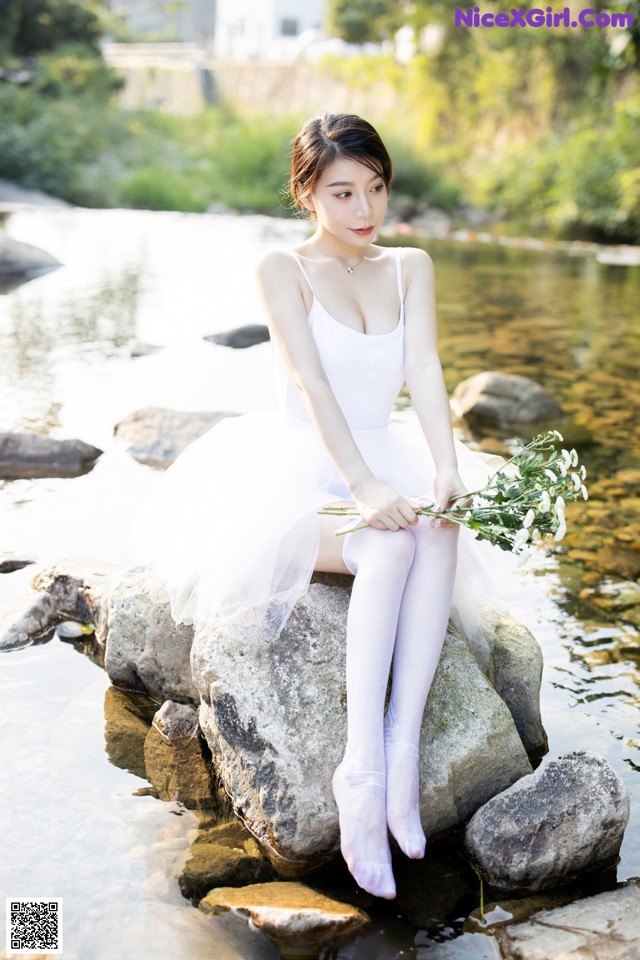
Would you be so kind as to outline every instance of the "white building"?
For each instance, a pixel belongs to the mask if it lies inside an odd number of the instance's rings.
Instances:
[[[111,12],[121,18],[133,37],[134,42],[153,42],[166,41],[195,43],[202,49],[211,49],[215,23],[215,0],[177,0],[170,2],[155,0],[109,0]]]
[[[243,61],[255,59],[287,59],[303,52],[305,47],[320,36],[323,23],[324,0],[216,0],[214,54],[221,59]]]

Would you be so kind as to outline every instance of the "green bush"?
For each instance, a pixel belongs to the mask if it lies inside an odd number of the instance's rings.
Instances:
[[[640,159],[637,133],[640,116],[640,94],[618,101],[612,115],[596,118],[590,126],[565,135],[548,133],[536,142],[512,149],[501,161],[485,168],[476,179],[476,201],[504,210],[508,217],[526,217],[533,224],[559,234],[582,235],[605,239],[640,240]]]
[[[80,44],[68,44],[57,48],[54,52],[41,55],[38,60],[38,70],[32,89],[37,93],[56,98],[86,96],[105,100],[123,87],[125,81],[118,73],[107,65],[102,58]]]
[[[125,205],[140,209],[194,212],[201,212],[204,206],[198,202],[188,182],[178,172],[157,166],[148,166],[137,171],[118,185],[119,196],[124,201]]]

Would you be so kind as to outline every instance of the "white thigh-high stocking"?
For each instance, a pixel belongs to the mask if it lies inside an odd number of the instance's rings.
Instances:
[[[390,831],[407,857],[418,858],[424,856],[426,841],[421,822],[419,804],[419,757],[420,733],[425,705],[440,656],[449,616],[456,567],[458,527],[431,527],[425,517],[409,529],[415,541],[415,557],[407,579],[399,614],[393,663],[393,678],[390,702],[384,724],[384,735],[387,781],[387,818]]]
[[[377,896],[392,899],[395,894],[387,829],[385,760],[383,730],[384,703],[395,639],[399,612],[406,581],[414,558],[415,540],[407,530],[391,532],[369,528],[346,535],[343,549],[346,566],[355,574],[347,621],[346,673],[348,734],[345,755],[333,778],[333,789],[340,820],[341,848],[346,863],[360,887]]]

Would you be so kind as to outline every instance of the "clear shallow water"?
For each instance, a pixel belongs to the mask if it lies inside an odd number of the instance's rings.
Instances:
[[[133,511],[158,479],[155,472],[134,462],[113,440],[113,425],[122,417],[141,406],[241,410],[272,407],[268,344],[237,352],[201,341],[202,335],[262,320],[248,272],[257,255],[269,244],[294,242],[305,226],[280,220],[110,211],[32,211],[11,217],[10,234],[46,248],[65,266],[0,296],[0,428],[45,429],[55,436],[76,436],[105,450],[93,472],[78,478],[0,483],[1,550],[46,562],[77,554],[127,563],[127,529]],[[2,765],[2,827],[5,840],[0,874],[5,895],[65,896],[65,932],[70,958],[119,957],[135,948],[137,958],[263,958],[255,941],[203,917],[180,897],[175,880],[194,828],[193,818],[151,798],[132,796],[144,782],[110,765],[103,748],[105,674],[69,647],[57,641],[0,658]],[[624,387],[637,379],[635,304],[640,301],[640,270],[600,266],[590,258],[430,241],[438,277],[442,354],[450,387],[469,374],[492,368],[527,374],[550,386],[570,413],[596,432],[598,442],[582,451],[592,476],[636,466],[637,398]],[[632,819],[625,838],[619,879],[640,874],[640,799],[637,661],[593,656],[610,645],[620,624],[571,616],[558,603],[581,588],[581,564],[550,560],[504,584],[509,607],[535,633],[545,652],[543,714],[552,756],[583,747],[604,753],[625,780],[632,795]],[[376,912],[376,928],[366,942],[344,950],[345,959],[393,958],[410,944],[412,933],[391,909]],[[28,569],[0,577],[0,614],[14,602],[32,576]],[[133,337],[166,347],[154,356],[130,360],[127,344]]]

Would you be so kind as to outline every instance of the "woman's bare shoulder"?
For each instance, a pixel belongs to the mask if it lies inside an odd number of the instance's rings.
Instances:
[[[427,251],[419,247],[405,246],[397,249],[401,249],[401,255],[403,263],[410,267],[418,270],[433,266],[433,260]]]
[[[291,250],[284,248],[272,248],[261,254],[256,263],[256,268],[259,275],[263,275],[267,274],[271,275],[275,272],[278,274],[292,274],[299,269],[296,262],[295,255]]]

